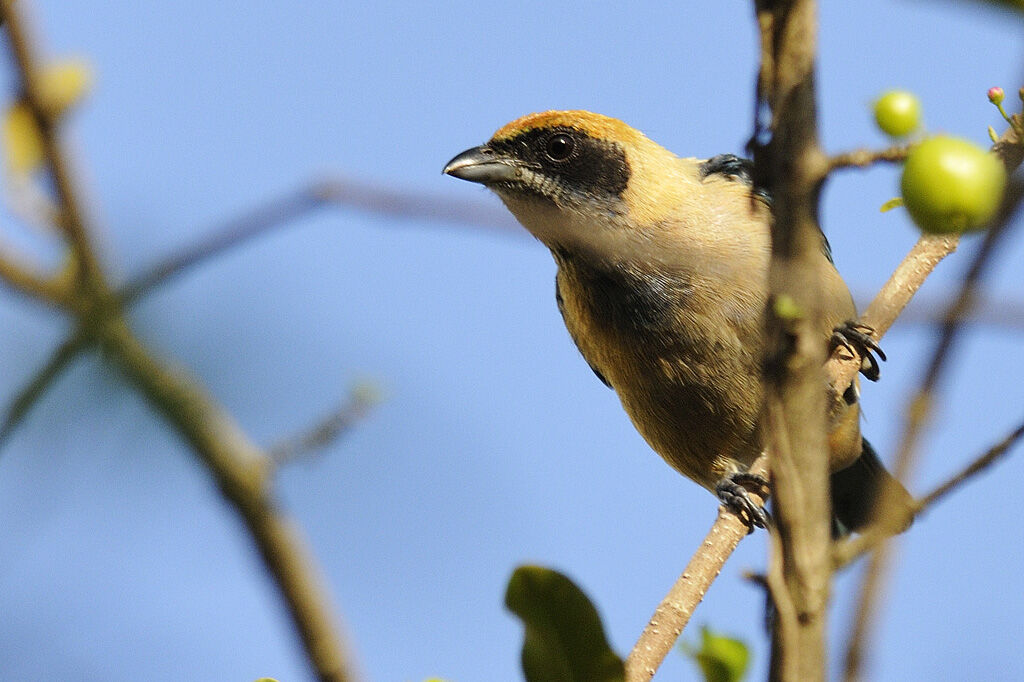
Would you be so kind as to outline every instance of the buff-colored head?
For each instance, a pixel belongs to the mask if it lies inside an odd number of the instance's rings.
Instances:
[[[573,244],[605,248],[628,248],[621,243],[652,241],[689,223],[700,225],[709,238],[716,238],[713,228],[723,211],[750,213],[749,186],[730,178],[702,172],[706,166],[696,159],[680,158],[618,119],[582,110],[536,112],[502,126],[485,145],[467,150],[450,161],[443,172],[485,185],[497,193],[522,224],[553,250]],[[735,214],[727,217],[735,223]]]

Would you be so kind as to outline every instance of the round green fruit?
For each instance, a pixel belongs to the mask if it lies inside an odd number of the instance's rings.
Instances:
[[[892,137],[904,137],[918,129],[921,123],[921,107],[920,102],[914,94],[906,91],[892,90],[883,94],[874,104],[874,114],[876,123],[881,130]]]
[[[1006,175],[1003,165],[996,157],[970,141],[950,136],[936,136],[927,139],[912,148],[905,163],[901,180],[901,192],[904,204],[914,222],[923,232],[939,234],[957,233],[979,229],[985,226],[998,209],[1006,182]]]

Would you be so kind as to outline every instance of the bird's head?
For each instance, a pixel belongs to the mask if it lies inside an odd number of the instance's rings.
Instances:
[[[553,250],[582,248],[594,255],[611,253],[624,254],[639,246],[644,249],[665,237],[683,235],[689,222],[699,226],[700,234],[706,234],[725,206],[735,203],[742,210],[749,210],[749,187],[720,177],[709,183],[699,160],[680,158],[617,119],[585,111],[549,111],[525,116],[500,128],[486,144],[468,150],[451,159],[443,173],[484,185],[499,195],[511,212],[532,233]]]

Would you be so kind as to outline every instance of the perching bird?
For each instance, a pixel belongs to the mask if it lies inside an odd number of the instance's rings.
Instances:
[[[766,197],[750,186],[749,162],[728,154],[705,160],[678,157],[617,119],[584,111],[550,111],[526,116],[501,127],[487,143],[460,153],[445,166],[444,173],[484,185],[496,193],[524,227],[549,248],[557,264],[556,299],[569,333],[599,379],[615,390],[634,425],[654,450],[678,471],[741,509],[749,521],[762,525],[764,513],[752,506],[740,484],[750,463],[761,453],[765,440],[760,419],[765,391],[762,378],[764,313],[767,299],[771,217]],[[902,508],[909,508],[910,494],[886,471],[860,433],[857,383],[853,383],[830,418],[830,459],[834,514],[847,531],[863,527],[879,494]],[[869,340],[849,322],[857,315],[852,298],[832,262],[823,234],[820,263],[827,320],[821,330],[822,343],[853,344],[865,359],[866,375],[878,375]]]

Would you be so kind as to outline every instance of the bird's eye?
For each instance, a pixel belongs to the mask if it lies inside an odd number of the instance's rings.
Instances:
[[[545,152],[553,161],[563,161],[569,158],[573,151],[575,146],[575,142],[572,136],[565,133],[558,133],[547,140]]]

